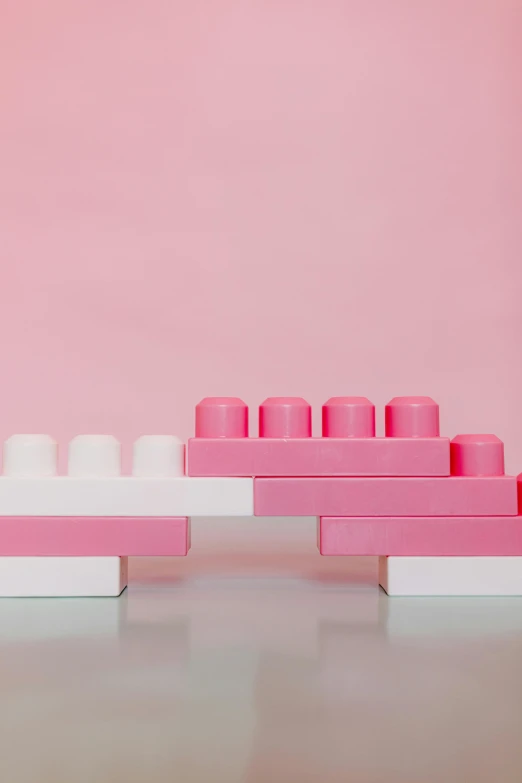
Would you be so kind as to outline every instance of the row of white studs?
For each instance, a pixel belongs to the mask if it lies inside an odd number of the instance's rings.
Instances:
[[[57,474],[58,443],[47,435],[24,435],[18,434],[12,436],[4,442],[3,453],[3,476],[18,477],[51,477]],[[72,477],[112,477],[121,475],[121,443],[112,435],[79,435],[70,441],[68,449],[68,475]],[[176,436],[162,435],[147,435],[139,438],[134,442],[132,475],[138,477],[172,477],[184,475],[184,445]]]

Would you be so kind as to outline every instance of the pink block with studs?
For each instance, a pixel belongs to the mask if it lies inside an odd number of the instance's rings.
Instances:
[[[318,545],[321,555],[437,557],[522,556],[522,516],[495,516],[481,517],[461,516],[457,517],[388,517],[370,518],[322,517],[318,523]]]
[[[430,397],[396,397],[387,404],[385,410],[385,434],[390,437],[435,437],[439,435],[439,407]]]
[[[310,438],[312,433],[311,422],[311,407],[303,398],[291,398],[278,397],[266,399],[259,408],[259,434],[261,438]]]
[[[74,557],[91,556],[95,557],[130,556],[186,556],[190,547],[190,523],[187,517],[154,517],[150,518],[132,517],[0,517],[0,556],[15,557]]]
[[[495,476],[504,474],[504,447],[502,441],[494,435],[458,435],[451,442],[451,474],[456,475],[474,475]]]
[[[248,437],[248,409],[245,403],[238,398],[226,397],[222,398],[210,397],[204,399],[196,406],[195,429],[196,437],[224,438],[229,437]]]
[[[334,438],[370,438],[375,436],[375,407],[366,397],[332,397],[322,406],[322,431],[323,437]]]
[[[392,426],[396,408],[400,411],[400,428],[403,436],[375,438],[375,408],[368,399],[360,397],[336,397],[329,400],[322,408],[322,438],[311,438],[311,408],[303,398],[268,398],[259,408],[259,438],[248,438],[246,426],[242,426],[239,436],[237,426],[223,426],[228,417],[225,411],[230,408],[230,420],[236,422],[238,409],[245,404],[235,398],[210,398],[201,402],[196,408],[196,438],[189,440],[187,451],[187,475],[199,476],[449,476],[449,439],[438,437],[438,428],[422,424],[427,408],[429,423],[438,419],[438,405],[428,398],[397,398],[390,403]],[[427,436],[418,435],[423,426]],[[214,418],[209,422],[209,409]]]
[[[448,477],[382,477],[254,478],[254,513],[258,516],[404,516],[494,516],[517,515],[517,484],[515,476],[452,476]]]
[[[187,472],[189,476],[259,476],[439,476],[448,476],[450,471],[449,458],[449,440],[444,438],[431,439],[353,438],[346,439],[338,438],[277,439],[267,438],[253,439],[196,439],[189,440],[187,448]]]

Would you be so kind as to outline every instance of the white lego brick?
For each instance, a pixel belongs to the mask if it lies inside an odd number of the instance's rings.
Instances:
[[[119,476],[121,472],[121,446],[118,440],[110,435],[79,435],[71,440],[69,444],[68,461],[68,474],[72,477],[102,477],[106,478]]]
[[[133,475],[137,477],[171,477],[184,475],[184,445],[176,436],[162,435],[147,435],[139,438],[135,441],[133,451]]]
[[[0,480],[0,516],[239,516],[252,516],[254,512],[253,478],[204,478],[184,476],[169,478],[116,477],[112,478],[82,478],[61,476],[49,478],[14,478],[3,476]]]
[[[379,583],[389,596],[522,596],[522,557],[508,557],[379,557]]]
[[[119,596],[127,585],[128,558],[112,557],[0,557],[0,597],[84,597]]]
[[[68,477],[56,477],[57,445],[48,435],[14,435],[4,443],[4,476],[0,478],[0,516],[253,516],[253,478],[188,477],[184,475],[184,445],[176,436],[152,435],[140,437],[134,444],[132,477],[121,477],[121,447],[119,441],[110,435],[79,435],[69,443]]]
[[[57,465],[57,457],[58,447],[56,442],[48,435],[17,434],[12,436],[3,443],[3,459],[4,475],[14,477],[47,477],[56,475]]]

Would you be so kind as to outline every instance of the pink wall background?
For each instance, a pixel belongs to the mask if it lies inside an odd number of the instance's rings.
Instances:
[[[4,2],[0,30],[0,232],[2,271],[0,295],[1,438],[17,431],[49,431],[62,441],[81,431],[111,431],[127,444],[142,432],[192,433],[193,404],[208,394],[238,394],[253,406],[270,394],[303,395],[317,406],[333,394],[364,394],[380,405],[396,394],[430,394],[441,403],[443,432],[494,431],[506,441],[509,469],[522,471],[522,364],[520,355],[522,270],[522,4],[513,0],[338,1],[330,0],[219,0],[71,3],[66,0]]]

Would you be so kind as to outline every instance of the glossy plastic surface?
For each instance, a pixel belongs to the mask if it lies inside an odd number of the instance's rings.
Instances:
[[[522,516],[474,517],[470,516],[456,517],[322,517],[319,522],[318,539],[321,555],[370,556],[463,556],[467,557],[490,556],[522,556]]]
[[[0,556],[21,557],[27,556],[40,557],[73,557],[92,556],[99,557],[122,556],[186,556],[190,547],[189,520],[185,517],[63,517],[0,517]]]
[[[319,438],[270,438],[213,439],[195,438],[189,440],[187,447],[187,473],[193,476],[365,476],[448,476],[450,471],[449,440],[445,438],[340,438],[335,437]]]
[[[303,515],[322,516],[448,516],[459,515],[466,516],[515,515],[517,511],[517,480],[509,475],[496,477],[374,478],[254,478],[254,513],[259,516],[299,516]]]

